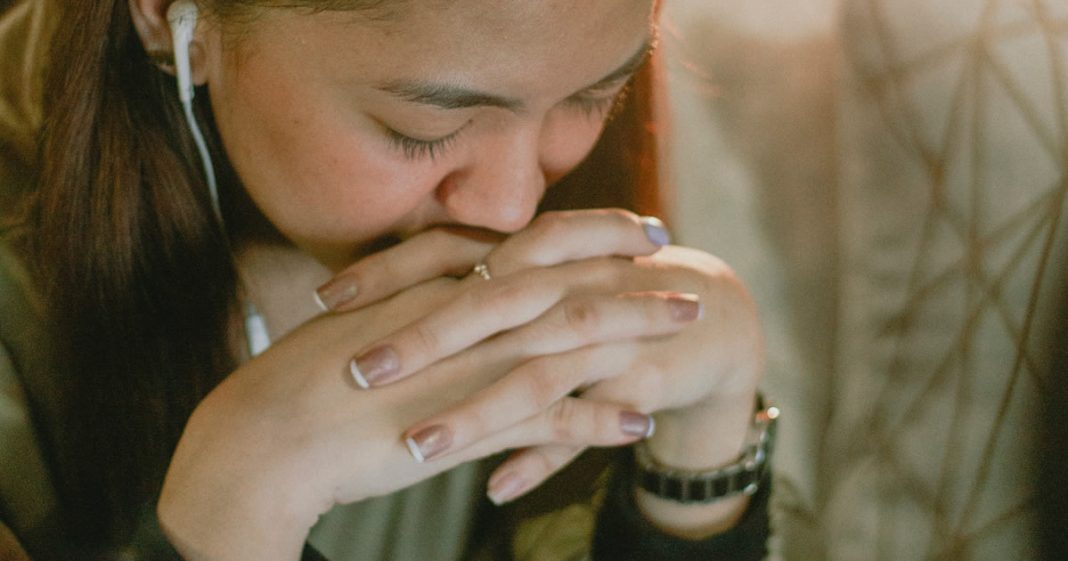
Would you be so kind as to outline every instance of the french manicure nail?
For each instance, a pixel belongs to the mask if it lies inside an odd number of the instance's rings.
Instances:
[[[452,442],[452,434],[447,428],[441,425],[435,425],[423,429],[405,439],[409,451],[416,460],[421,463],[434,457],[448,449]]]
[[[652,416],[630,411],[625,411],[620,413],[620,426],[623,433],[627,435],[635,437],[648,438],[655,432],[655,422]]]
[[[671,243],[671,236],[663,222],[658,218],[651,216],[646,216],[639,219],[649,240],[660,248]]]
[[[527,486],[527,482],[516,473],[512,472],[490,483],[487,495],[494,504],[499,506],[513,499],[523,492]]]
[[[374,348],[353,359],[350,363],[350,371],[357,384],[364,389],[383,384],[400,371],[399,358],[395,350],[389,345]]]
[[[667,301],[672,319],[678,322],[690,322],[703,318],[703,305],[699,300],[699,296],[692,294],[679,294],[668,297]]]
[[[335,311],[355,299],[358,293],[358,287],[353,276],[343,273],[317,289],[314,294],[314,298],[316,302],[323,311]]]

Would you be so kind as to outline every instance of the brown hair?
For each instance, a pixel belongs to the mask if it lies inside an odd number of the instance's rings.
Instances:
[[[30,219],[32,264],[49,306],[56,355],[61,359],[60,418],[49,420],[45,442],[70,535],[86,548],[125,543],[155,498],[175,443],[191,410],[235,365],[229,351],[237,288],[235,269],[222,231],[215,222],[193,144],[184,124],[171,77],[151,65],[132,26],[127,0],[74,3],[51,0],[59,22],[45,79],[44,124],[40,140],[39,179]],[[638,207],[638,192],[654,193],[656,174],[649,94],[651,82],[646,68],[637,79],[631,100],[610,126],[590,158],[551,192],[545,204],[552,207],[607,206]],[[222,15],[227,5],[279,5],[327,8],[351,7],[362,2],[243,0],[211,0],[209,8]],[[224,214],[237,184],[222,153],[215,149]],[[207,131],[214,131],[205,92],[198,96],[200,117]],[[656,211],[655,197],[645,196],[644,211]]]

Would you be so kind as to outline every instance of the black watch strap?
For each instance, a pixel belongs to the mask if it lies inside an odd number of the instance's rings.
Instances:
[[[664,465],[655,460],[644,440],[634,446],[636,468],[635,483],[641,488],[659,497],[682,503],[706,503],[741,493],[752,495],[757,491],[769,468],[779,411],[777,407],[765,405],[763,398],[758,396],[757,407],[744,450],[738,458],[729,464],[709,470],[696,471],[679,469]]]
[[[610,482],[605,502],[599,513],[594,534],[590,559],[594,561],[763,561],[767,555],[767,541],[770,534],[768,515],[768,499],[774,484],[770,477],[760,482],[760,489],[751,498],[747,509],[735,526],[727,531],[699,540],[690,540],[669,534],[650,522],[640,510],[635,501],[633,472],[637,467],[630,462],[621,464]]]

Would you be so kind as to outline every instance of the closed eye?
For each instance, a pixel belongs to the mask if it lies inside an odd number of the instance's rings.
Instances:
[[[392,145],[403,153],[408,160],[415,160],[428,158],[432,161],[452,146],[458,136],[466,127],[466,125],[443,137],[430,140],[416,139],[386,126],[386,133]]]
[[[582,93],[569,98],[564,102],[569,106],[584,112],[590,118],[597,117],[603,119],[610,119],[616,115],[624,103],[630,90],[629,82],[617,91],[608,95]]]

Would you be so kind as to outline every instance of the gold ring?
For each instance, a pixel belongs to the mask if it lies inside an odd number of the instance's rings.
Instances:
[[[492,280],[492,277],[489,271],[488,266],[484,263],[480,262],[473,267],[473,273],[476,274],[485,280]]]

